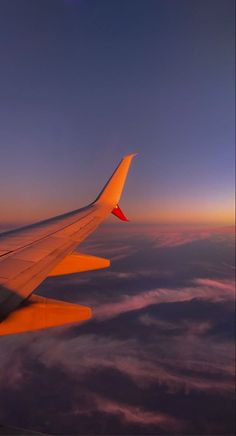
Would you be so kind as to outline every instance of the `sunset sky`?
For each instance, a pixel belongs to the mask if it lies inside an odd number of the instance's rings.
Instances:
[[[0,183],[1,225],[16,224],[39,219],[79,207],[93,200],[123,155],[132,152],[139,152],[132,167],[121,204],[131,220],[161,223],[183,223],[232,224],[234,204],[234,2],[230,0],[150,0],[146,1],[132,0],[44,0],[36,1],[0,0],[0,45],[1,67],[0,96]]]
[[[65,275],[47,277],[34,291],[35,295],[90,307],[93,316],[87,322],[0,337],[0,435],[9,425],[50,435],[147,435],[152,436],[235,435],[235,303],[234,159],[234,0],[0,0],[0,232],[82,207],[94,200],[123,156],[132,153],[138,153],[132,163],[120,206],[131,222],[123,223],[113,216],[74,250],[83,254],[104,257],[110,261],[110,268]],[[78,231],[55,234],[54,226],[47,239],[33,227],[35,244],[18,232],[2,237],[2,279],[0,289],[2,305],[7,308],[19,298],[17,284],[24,290],[31,289],[27,280],[31,273],[33,284],[63,256],[56,247],[43,251],[59,237],[65,253],[70,244],[95,225],[87,213]],[[16,316],[22,308],[37,308],[30,298],[8,317]],[[47,322],[47,303],[39,318]],[[5,279],[6,269],[10,271],[12,279]],[[16,269],[23,264],[23,273]]]

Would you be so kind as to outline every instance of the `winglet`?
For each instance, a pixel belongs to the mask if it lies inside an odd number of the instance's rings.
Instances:
[[[127,217],[125,216],[123,212],[119,206],[120,205],[116,205],[113,209],[111,213],[120,219],[120,220],[128,222],[129,221]]]
[[[95,201],[97,203],[104,203],[109,204],[113,209],[117,205],[120,199],[129,169],[131,163],[133,158],[137,154],[131,154],[124,157],[104,187]]]

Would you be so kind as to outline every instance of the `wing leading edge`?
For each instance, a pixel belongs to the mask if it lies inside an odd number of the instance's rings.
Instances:
[[[37,319],[36,313],[42,313],[43,307],[49,318],[49,312],[53,310],[53,315],[50,319],[50,325],[46,322],[34,322],[34,329],[45,328],[83,320],[91,317],[91,309],[80,306],[72,309],[69,303],[60,302],[44,305],[31,296],[36,287],[48,276],[102,268],[109,266],[109,261],[105,259],[73,254],[74,249],[94,231],[118,205],[129,169],[134,154],[124,157],[99,195],[94,202],[85,207],[23,228],[0,234],[0,335],[32,330],[31,325],[32,314]],[[68,306],[73,316],[61,317],[61,308],[64,303],[64,312],[69,311]],[[22,323],[23,316],[30,321]]]

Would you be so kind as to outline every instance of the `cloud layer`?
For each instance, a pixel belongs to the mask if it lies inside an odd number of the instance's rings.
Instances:
[[[95,317],[86,324],[36,333],[1,338],[0,371],[0,418],[2,422],[49,433],[74,434],[201,434],[211,433],[233,434],[234,376],[234,279],[232,241],[232,234],[225,231],[200,234],[181,236],[166,234],[166,243],[158,243],[153,229],[137,237],[136,230],[122,237],[114,233],[105,237],[103,231],[83,248],[87,251],[92,247],[102,255],[112,253],[113,263],[111,269],[49,280],[39,289],[39,293],[54,297],[93,305]]]

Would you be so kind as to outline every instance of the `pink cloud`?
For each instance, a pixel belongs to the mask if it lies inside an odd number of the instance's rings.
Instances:
[[[230,343],[217,343],[203,335],[211,327],[210,322],[180,321],[177,326],[174,321],[159,320],[146,314],[139,317],[140,323],[151,327],[155,325],[167,331],[182,326],[185,331],[184,341],[180,335],[170,335],[168,339],[168,349],[162,341],[157,344],[154,351],[147,343],[140,348],[140,343],[134,339],[119,340],[114,338],[94,334],[90,334],[64,339],[60,337],[60,332],[64,329],[42,332],[32,335],[21,335],[17,338],[1,338],[1,352],[0,359],[1,373],[0,382],[2,387],[6,382],[6,373],[11,377],[11,387],[17,389],[29,375],[25,370],[24,363],[24,354],[21,350],[26,349],[46,367],[60,366],[70,373],[72,373],[79,379],[89,372],[106,368],[112,368],[128,375],[138,385],[144,386],[154,383],[163,383],[173,389],[177,389],[184,386],[186,390],[211,390],[228,391],[232,390],[232,377],[234,373],[234,357],[232,353],[232,347]],[[178,289],[155,289],[134,295],[121,296],[120,300],[102,305],[95,310],[94,315],[98,320],[113,318],[120,314],[141,309],[150,305],[163,302],[188,301],[194,298],[216,301],[234,301],[234,282],[229,280],[214,280],[210,278],[200,278],[193,281],[194,286]],[[204,375],[206,371],[215,376],[208,378]],[[226,375],[226,378],[218,377],[218,373]]]
[[[25,382],[27,377],[27,372],[24,367],[22,359],[20,355],[16,355],[12,361],[10,363],[7,358],[6,360],[5,358],[5,363],[1,362],[0,367],[1,365],[0,378],[0,385],[3,389],[3,387],[12,389],[17,390],[21,389],[22,385],[24,385]]]
[[[30,351],[31,356],[38,359],[46,367],[52,368],[58,366],[79,380],[83,380],[85,376],[98,370],[114,369],[130,377],[139,387],[147,387],[154,383],[167,385],[173,392],[183,388],[187,392],[192,390],[209,391],[229,392],[234,390],[233,380],[234,374],[234,350],[230,343],[216,343],[207,337],[199,337],[198,332],[190,330],[183,336],[168,336],[168,347],[166,347],[166,341],[160,340],[153,349],[153,344],[143,344],[140,348],[140,343],[133,339],[120,340],[100,335],[89,334],[71,338],[61,339],[60,335],[40,337],[35,337],[27,347]],[[9,355],[9,368],[12,363],[12,357]]]
[[[235,292],[235,281],[233,280],[223,280],[225,281],[219,280],[215,280],[208,278],[197,278],[199,279],[195,279],[194,282],[199,285],[205,286],[219,290],[223,290],[227,292]]]
[[[100,396],[94,395],[93,397],[95,401],[98,411],[105,412],[110,414],[117,415],[124,421],[128,423],[132,423],[137,424],[144,426],[152,425],[157,426],[163,429],[170,430],[175,430],[175,431],[183,429],[183,422],[168,415],[160,412],[152,412],[146,411],[142,408],[110,400]]]
[[[22,335],[15,340],[15,350],[13,346],[9,348],[7,343],[1,347],[1,354],[5,358],[0,362],[3,375],[0,379],[0,385],[5,387],[8,382],[7,373],[12,379],[11,389],[17,389],[25,383],[32,376],[29,369],[25,370],[27,359],[26,350],[32,358],[37,360],[47,368],[59,367],[79,381],[90,374],[100,370],[113,369],[127,375],[139,386],[144,388],[154,384],[165,384],[172,392],[184,389],[187,392],[194,390],[207,391],[230,392],[234,390],[233,378],[235,369],[234,364],[234,351],[231,343],[215,342],[206,336],[199,336],[207,326],[203,325],[199,331],[198,327],[190,324],[189,329],[185,332],[184,338],[180,335],[170,335],[167,342],[160,337],[155,346],[151,343],[141,343],[135,339],[126,339],[122,340],[95,334],[80,335],[72,337],[61,337],[59,331],[30,335]]]
[[[114,253],[114,242],[117,250],[117,245],[126,240],[126,242],[118,248],[120,251],[125,250],[135,250],[135,244],[133,244],[132,239],[130,243],[129,241],[130,236],[135,241],[140,239],[140,234],[147,240],[154,242],[156,247],[172,247],[187,244],[197,240],[205,240],[213,237],[219,241],[227,241],[232,244],[234,241],[235,230],[233,226],[221,227],[213,227],[192,225],[187,226],[181,225],[172,225],[144,224],[133,224],[131,223],[126,226],[107,225],[100,229],[84,246],[90,249],[101,249],[104,253],[104,240],[107,244],[105,250],[112,255]]]
[[[176,322],[172,322],[160,319],[157,318],[147,313],[139,317],[139,321],[144,325],[150,327],[154,326],[166,331],[172,332],[176,331],[177,328],[183,328],[186,332],[186,334],[198,335],[205,334],[212,326],[212,324],[208,321],[198,321],[188,320],[184,319],[184,320],[178,322],[178,326],[177,327]]]
[[[153,304],[166,303],[192,300],[193,298],[204,299],[208,299],[214,301],[224,301],[230,299],[230,300],[235,298],[234,292],[235,286],[233,280],[219,281],[208,279],[197,279],[192,282],[199,286],[188,287],[180,289],[156,289],[144,292],[134,295],[127,295],[123,297],[118,301],[101,305],[94,310],[94,317],[98,319],[109,319],[124,313],[141,309]]]

